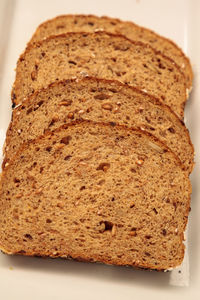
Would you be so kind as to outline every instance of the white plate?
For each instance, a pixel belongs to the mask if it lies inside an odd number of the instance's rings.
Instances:
[[[0,253],[0,299],[4,300],[43,299],[60,299],[110,299],[156,299],[189,299],[200,299],[200,238],[200,217],[200,186],[199,182],[200,162],[200,135],[198,131],[200,127],[200,85],[196,85],[200,80],[200,41],[199,37],[200,27],[200,22],[198,18],[200,13],[200,1],[196,0],[117,0],[90,0],[82,1],[75,0],[71,1],[67,0],[35,0],[31,1],[25,0],[0,0],[0,32],[1,36],[0,49],[0,142],[2,143],[11,116],[10,101],[10,92],[14,76],[14,70],[17,59],[37,26],[42,21],[60,14],[71,13],[81,13],[103,15],[107,15],[133,21],[154,30],[163,35],[172,39],[179,44],[191,59],[195,76],[194,88],[186,109],[186,123],[189,128],[196,152],[196,167],[191,177],[193,186],[192,205],[192,211],[190,215],[189,235],[190,281],[189,287],[173,287],[169,285],[170,273],[147,272],[135,270],[130,268],[81,263],[71,261],[20,257],[9,257]]]

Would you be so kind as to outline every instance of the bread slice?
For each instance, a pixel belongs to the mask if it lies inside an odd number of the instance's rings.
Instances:
[[[189,199],[191,191],[190,183],[179,161],[171,151],[151,136],[140,131],[128,129],[121,126],[114,126],[87,121],[63,126],[59,129],[24,145],[3,172],[1,181],[0,232],[0,249],[9,254],[16,254],[58,257],[68,257],[119,265],[128,265],[161,270],[176,267],[182,262],[184,254],[183,235],[187,221],[190,203]]]
[[[18,104],[35,91],[55,81],[59,80],[68,79],[76,76],[80,77],[91,76],[108,79],[117,79],[122,82],[146,90],[147,92],[156,96],[172,108],[179,116],[183,117],[184,104],[186,100],[186,93],[185,78],[178,68],[172,61],[156,51],[149,46],[138,42],[132,42],[124,37],[103,32],[95,33],[70,33],[48,38],[32,46],[28,47],[17,63],[16,78],[14,86],[13,97],[14,102]]]
[[[139,41],[150,44],[154,48],[159,51],[160,51],[175,61],[185,75],[187,80],[187,86],[189,90],[192,85],[193,74],[191,65],[189,60],[182,51],[175,43],[170,40],[165,38],[146,28],[137,25],[131,22],[121,21],[121,20],[108,17],[99,17],[91,15],[62,15],[47,21],[43,23],[38,27],[31,40],[30,43],[36,42],[41,40],[49,36],[53,35],[57,35],[68,32],[89,32],[100,31],[104,30],[108,32],[114,33],[121,34],[134,41]]]
[[[35,93],[22,103],[22,105],[13,110],[12,121],[7,132],[6,145],[6,154],[5,163],[10,159],[22,143],[35,138],[48,130],[52,130],[59,127],[65,123],[81,118],[101,122],[113,122],[131,127],[136,127],[145,130],[154,135],[163,142],[178,155],[187,171],[191,173],[193,166],[193,149],[187,129],[174,113],[166,106],[154,98],[132,87],[122,84],[117,81],[111,81],[100,79],[86,77],[81,80],[67,80],[60,82],[53,83],[47,88]]]

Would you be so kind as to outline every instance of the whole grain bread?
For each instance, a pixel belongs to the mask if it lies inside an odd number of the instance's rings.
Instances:
[[[78,33],[69,33],[57,36],[51,37],[38,43],[28,47],[17,63],[16,78],[12,94],[12,99],[16,104],[21,103],[24,99],[35,91],[55,81],[71,78],[75,76],[82,77],[87,76],[91,76],[108,79],[117,79],[122,82],[143,89],[149,93],[156,96],[169,106],[182,118],[186,99],[186,88],[184,75],[180,71],[176,64],[166,57],[149,46],[139,42],[133,42],[122,36],[110,34],[104,32],[90,33]]]
[[[120,126],[115,126],[85,121],[61,127],[57,130],[24,145],[3,172],[1,180],[0,233],[0,249],[9,254],[16,254],[58,257],[69,257],[91,261],[99,261],[104,263],[120,265],[128,265],[160,270],[176,267],[182,262],[184,254],[183,235],[186,225],[189,211],[191,190],[190,183],[179,161],[171,151],[153,137],[142,132]]]
[[[37,29],[31,39],[30,43],[34,43],[52,35],[57,35],[68,32],[77,32],[81,31],[88,32],[100,31],[104,30],[108,32],[120,34],[124,35],[130,39],[135,41],[139,41],[150,44],[154,48],[159,51],[163,53],[167,56],[173,59],[179,66],[182,70],[186,77],[187,81],[187,86],[189,90],[192,85],[193,74],[191,65],[189,60],[182,51],[175,43],[168,39],[146,28],[137,25],[131,22],[123,21],[114,18],[106,17],[99,17],[91,15],[62,15],[55,18],[49,20],[41,24]]]
[[[122,84],[117,81],[113,81],[86,77],[81,80],[67,80],[60,82],[53,83],[47,88],[37,92],[24,101],[22,105],[13,110],[12,121],[7,132],[5,152],[5,163],[12,157],[22,143],[35,138],[40,135],[59,127],[65,123],[81,118],[99,122],[113,122],[130,127],[136,127],[151,133],[167,145],[171,150],[177,154],[184,165],[185,169],[190,173],[193,167],[193,159],[194,153],[188,132],[185,126],[170,109],[155,98],[132,87]]]

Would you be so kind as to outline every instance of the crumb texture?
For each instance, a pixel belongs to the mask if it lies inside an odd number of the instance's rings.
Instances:
[[[174,154],[154,138],[141,132],[121,127],[83,121],[70,125],[66,125],[33,141],[23,145],[15,157],[3,171],[1,184],[0,229],[0,248],[8,253],[57,257],[70,257],[91,261],[98,261],[110,264],[129,265],[161,270],[179,265],[182,261],[184,253],[183,234],[187,221],[189,207],[190,183]]]

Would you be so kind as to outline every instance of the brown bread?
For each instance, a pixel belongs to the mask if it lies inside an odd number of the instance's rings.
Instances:
[[[101,122],[113,122],[130,127],[136,127],[151,133],[168,146],[172,151],[178,155],[184,165],[185,169],[190,173],[193,167],[193,149],[188,132],[184,125],[170,109],[156,99],[136,89],[115,81],[102,80],[88,77],[81,80],[68,80],[61,82],[52,84],[47,88],[35,93],[20,106],[13,110],[12,121],[7,132],[6,145],[6,157],[5,162],[12,158],[14,154],[22,143],[35,138],[48,130],[53,130],[70,121],[81,118]]]
[[[16,74],[16,78],[12,95],[13,101],[18,104],[35,91],[55,81],[71,78],[75,76],[91,76],[108,79],[117,79],[127,84],[143,89],[159,98],[181,117],[183,117],[184,106],[186,99],[186,93],[185,78],[176,65],[168,58],[157,52],[149,46],[138,42],[132,42],[124,37],[103,32],[95,33],[70,33],[49,38],[27,48],[25,52],[20,58],[17,65]]]
[[[186,225],[189,211],[191,190],[190,183],[179,161],[171,151],[154,138],[142,132],[121,127],[89,122],[83,122],[62,127],[57,130],[24,145],[3,172],[1,180],[0,233],[0,249],[9,254],[16,254],[58,257],[68,257],[90,261],[98,261],[109,264],[126,265],[161,270],[175,267],[181,264],[184,254],[183,235]]]
[[[131,22],[121,21],[121,20],[108,17],[99,17],[91,15],[62,15],[47,21],[43,23],[38,27],[31,40],[30,43],[36,42],[41,40],[47,37],[52,35],[56,35],[68,32],[92,32],[100,30],[104,30],[108,32],[114,33],[121,34],[134,41],[139,41],[150,44],[153,48],[163,53],[167,56],[174,60],[181,69],[185,76],[186,76],[188,89],[190,89],[192,85],[193,74],[191,65],[189,60],[182,51],[175,43],[170,40],[165,38],[150,30],[137,25]]]

